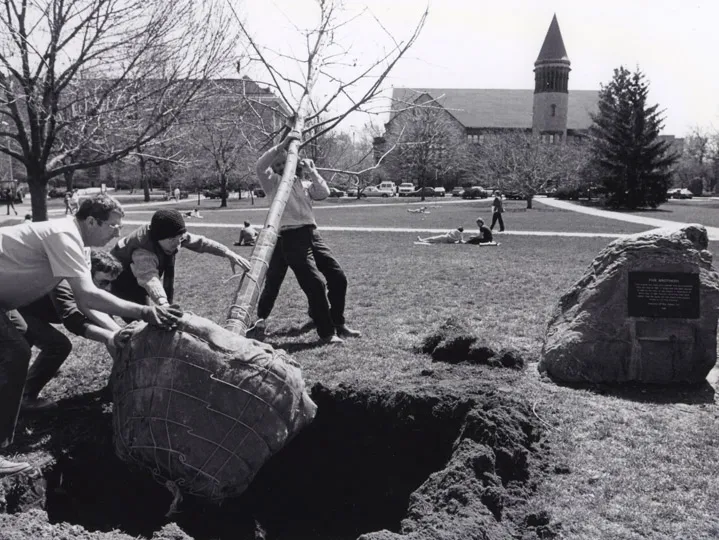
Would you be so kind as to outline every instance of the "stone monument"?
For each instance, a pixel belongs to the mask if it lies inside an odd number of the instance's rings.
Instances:
[[[559,380],[570,382],[614,383],[631,381],[662,384],[702,382],[716,362],[717,343],[716,339],[719,302],[719,275],[712,267],[706,230],[702,225],[692,224],[680,228],[652,230],[616,240],[599,253],[580,280],[562,296],[549,321],[539,366],[540,370]]]

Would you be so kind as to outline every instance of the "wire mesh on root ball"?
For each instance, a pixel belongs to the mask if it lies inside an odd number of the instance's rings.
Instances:
[[[175,330],[170,331],[142,323],[133,323],[120,332],[115,341],[116,350],[112,376],[114,448],[122,461],[149,469],[158,481],[165,484],[175,495],[174,508],[182,493],[217,500],[239,495],[246,489],[262,465],[315,417],[316,406],[307,393],[299,366],[286,352],[233,333],[207,319],[186,313]]]

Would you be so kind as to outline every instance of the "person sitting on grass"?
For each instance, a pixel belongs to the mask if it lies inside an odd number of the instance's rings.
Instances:
[[[72,350],[72,344],[66,335],[51,325],[62,323],[66,329],[76,335],[105,344],[112,348],[112,339],[120,327],[108,314],[89,310],[87,315],[81,312],[77,305],[72,290],[66,281],[61,281],[50,293],[31,303],[18,309],[23,320],[19,321],[28,345],[37,347],[41,350],[28,371],[20,411],[39,411],[55,408],[57,403],[38,396],[47,383],[53,378]],[[91,270],[92,280],[96,287],[108,291],[111,283],[122,271],[122,264],[106,251],[91,249]]]
[[[420,236],[417,236],[417,241],[421,243],[430,244],[449,244],[462,243],[463,233],[464,229],[461,226],[444,234],[425,238],[421,238]]]
[[[259,233],[256,228],[251,225],[249,221],[244,221],[243,227],[240,231],[239,241],[233,245],[240,246],[244,245],[249,246],[254,246]]]
[[[476,221],[479,231],[478,235],[470,237],[465,243],[470,244],[478,244],[489,243],[493,242],[493,237],[492,232],[485,224],[484,220],[478,217]]]
[[[188,233],[181,213],[173,209],[160,209],[153,214],[150,224],[142,226],[127,236],[120,239],[111,252],[123,264],[123,271],[112,285],[112,293],[121,298],[144,304],[151,300],[156,305],[167,306],[173,303],[174,291],[174,275],[176,255],[181,247],[200,253],[207,253],[227,258],[234,273],[238,265],[244,273],[251,267],[248,261],[225,246],[204,236]]]

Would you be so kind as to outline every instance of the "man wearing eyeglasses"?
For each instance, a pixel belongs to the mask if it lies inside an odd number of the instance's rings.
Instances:
[[[80,311],[86,314],[96,311],[118,316],[142,320],[165,327],[171,327],[181,318],[182,312],[172,307],[146,306],[122,300],[95,286],[91,276],[88,247],[101,247],[120,234],[124,213],[118,201],[103,193],[83,200],[75,215],[67,218],[42,222],[27,222],[0,229],[0,449],[12,442],[31,355],[30,347],[22,332],[11,320],[23,319],[16,310],[47,294],[64,279],[69,283]],[[30,464],[9,461],[0,456],[0,477],[30,469]]]

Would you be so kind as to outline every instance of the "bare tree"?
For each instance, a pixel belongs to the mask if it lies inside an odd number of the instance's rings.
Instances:
[[[451,182],[450,178],[461,177],[470,168],[473,158],[472,150],[468,144],[464,127],[446,110],[430,99],[418,102],[396,114],[388,124],[388,128],[384,138],[383,151],[395,144],[397,149],[387,157],[382,168],[387,177],[416,181],[420,190],[426,186],[436,186]],[[424,190],[421,198],[424,200]]]
[[[494,179],[498,187],[503,190],[516,191],[527,200],[527,209],[532,209],[532,202],[535,195],[550,186],[565,185],[571,182],[581,182],[589,160],[588,150],[578,145],[544,143],[542,139],[528,132],[510,132],[486,135],[478,147],[478,158],[477,163],[486,177]]]
[[[264,48],[249,34],[244,24],[237,19],[250,45],[252,52],[250,59],[265,70],[271,86],[289,107],[292,117],[289,129],[297,135],[309,134],[301,145],[306,145],[336,127],[352,112],[361,111],[369,112],[376,99],[388,74],[416,40],[429,12],[424,12],[409,38],[399,42],[377,21],[378,27],[384,31],[390,45],[387,51],[376,60],[364,65],[351,55],[342,42],[342,31],[352,20],[342,19],[342,3],[329,0],[317,0],[317,25],[306,31],[298,29],[306,45],[303,56],[283,52],[275,53]],[[243,335],[249,325],[277,238],[278,226],[290,193],[300,145],[300,140],[293,140],[289,146],[282,179],[270,207],[265,225],[260,234],[253,252],[251,269],[242,279],[226,320],[226,327]],[[271,56],[289,59],[298,75],[277,70]],[[328,89],[320,98],[314,90],[319,80]],[[341,97],[347,100],[347,106],[335,113]]]
[[[202,93],[206,81],[220,72],[236,41],[230,30],[230,20],[223,12],[224,3],[219,0],[3,0],[0,19],[0,135],[12,141],[0,149],[25,167],[32,197],[34,220],[46,220],[46,187],[49,179],[75,170],[93,168],[122,158],[161,136]]]

